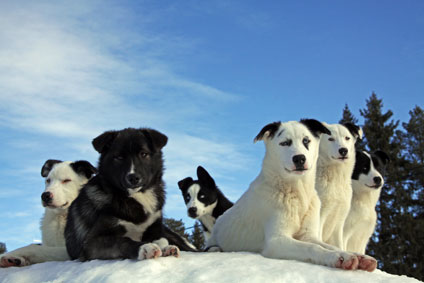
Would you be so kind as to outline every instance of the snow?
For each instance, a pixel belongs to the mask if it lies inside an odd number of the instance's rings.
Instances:
[[[366,282],[381,283],[402,282],[421,282],[410,277],[393,275],[377,270],[371,273],[363,271],[348,271],[290,260],[278,260],[265,258],[259,254],[247,253],[196,253],[182,252],[180,258],[168,257],[141,261],[131,260],[110,260],[106,261],[96,260],[88,262],[71,261],[61,262],[48,262],[20,268],[12,267],[0,269],[0,282],[22,283],[27,282],[107,282],[162,282],[166,283],[183,282],[259,282],[263,283],[280,282],[300,283],[305,282]]]

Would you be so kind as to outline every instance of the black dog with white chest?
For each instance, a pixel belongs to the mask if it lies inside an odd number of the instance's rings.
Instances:
[[[75,201],[71,205],[65,232],[66,246],[71,259],[89,260],[96,259],[143,259],[156,258],[160,256],[179,256],[179,250],[188,251],[195,251],[188,242],[164,226],[162,220],[162,211],[165,201],[164,183],[162,179],[163,171],[163,159],[161,149],[167,144],[167,137],[156,130],[145,128],[138,129],[129,128],[119,131],[108,131],[95,138],[92,143],[94,147],[100,154],[98,167],[99,173],[86,184]]]
[[[208,240],[212,232],[212,230],[217,218],[223,214],[228,209],[233,206],[233,203],[226,198],[216,185],[214,180],[202,166],[198,166],[197,171],[198,180],[193,180],[190,176],[178,182],[178,185],[183,195],[188,211],[188,216],[198,220],[201,222],[204,232],[205,240]]]

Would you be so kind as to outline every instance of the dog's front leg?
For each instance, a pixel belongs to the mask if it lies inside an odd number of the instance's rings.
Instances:
[[[335,251],[329,250],[315,243],[300,241],[293,238],[290,229],[293,227],[287,227],[287,221],[284,221],[278,214],[268,221],[266,226],[264,248],[262,253],[265,257],[281,259],[294,259],[299,261],[308,262],[349,270],[357,269],[358,265],[358,258],[353,254],[340,251]]]

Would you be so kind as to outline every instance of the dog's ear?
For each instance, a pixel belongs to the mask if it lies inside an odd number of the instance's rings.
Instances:
[[[77,174],[83,175],[88,179],[90,179],[93,175],[97,173],[97,169],[90,163],[87,161],[81,160],[71,163],[70,165]]]
[[[144,132],[148,134],[146,135],[150,138],[155,149],[158,150],[162,149],[167,143],[168,139],[166,135],[163,134],[158,131],[151,129],[140,129]]]
[[[390,159],[388,155],[383,151],[379,150],[375,151],[374,153],[383,163],[383,165],[387,165],[390,161]]]
[[[343,124],[356,139],[362,140],[363,133],[362,128],[352,123],[348,123],[350,122]]]
[[[318,120],[312,119],[301,119],[300,122],[301,123],[307,127],[315,137],[319,137],[321,133],[322,134],[326,134],[331,135],[331,131],[327,128],[325,127],[323,123],[319,122]]]
[[[181,191],[185,190],[186,189],[188,184],[193,182],[193,179],[190,177],[188,177],[184,179],[179,181],[178,184],[179,187]]]
[[[118,133],[119,132],[113,131],[109,131],[105,132],[94,139],[93,138],[92,144],[96,151],[102,154],[103,153],[104,153],[109,149],[113,142],[116,137],[117,137]]]
[[[43,177],[47,177],[54,165],[58,163],[60,163],[63,161],[50,159],[46,161],[42,167],[41,172],[41,176]]]
[[[215,181],[214,180],[209,174],[202,166],[198,166],[197,169],[197,174],[199,181],[201,181],[205,183],[209,186],[212,187],[216,187]]]
[[[259,133],[254,139],[254,143],[256,143],[258,141],[266,139],[270,139],[274,137],[275,134],[278,130],[281,124],[281,123],[279,120],[278,122],[274,122],[267,125],[262,128],[262,129]]]

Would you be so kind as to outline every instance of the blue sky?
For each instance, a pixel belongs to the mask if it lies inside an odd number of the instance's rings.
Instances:
[[[340,119],[346,102],[356,117],[373,90],[383,101],[385,110],[393,110],[396,119],[408,121],[408,112],[416,105],[424,106],[424,1],[403,1],[4,1],[0,2],[0,205],[0,241],[6,243],[9,250],[40,239],[39,220],[43,212],[39,198],[45,186],[39,172],[46,159],[76,160],[84,159],[96,164],[98,156],[91,145],[91,140],[105,130],[147,126],[165,133],[169,138],[168,146],[164,147],[167,190],[166,216],[184,220],[189,227],[193,222],[186,215],[183,200],[177,187],[177,181],[188,176],[195,176],[196,167],[201,164],[210,172],[221,189],[233,200],[237,199],[259,172],[264,150],[263,144],[253,144],[253,139],[263,126],[270,122],[294,120],[307,117],[334,123]]]

